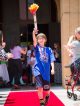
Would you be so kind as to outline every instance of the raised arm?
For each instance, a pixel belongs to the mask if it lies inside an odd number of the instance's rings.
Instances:
[[[72,35],[69,39],[67,44],[69,47],[71,43],[74,39],[74,35]]]
[[[38,32],[38,30],[34,29],[32,34],[33,42],[34,47],[36,47],[37,43],[36,35]]]
[[[68,52],[70,57],[74,56],[73,55],[73,53],[71,49],[75,47],[72,43],[76,38],[75,39],[75,35],[74,35],[70,36],[70,37],[68,41],[67,45],[64,46]]]

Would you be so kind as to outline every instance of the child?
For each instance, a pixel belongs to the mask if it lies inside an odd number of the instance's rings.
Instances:
[[[45,34],[41,33],[36,36],[37,31],[38,32],[35,28],[33,31],[33,42],[35,54],[36,60],[37,62],[35,66],[34,67],[34,74],[37,85],[38,91],[38,96],[40,100],[40,106],[45,106],[49,98],[50,94],[50,63],[52,68],[51,70],[51,73],[54,74],[54,64],[55,58],[53,54],[52,49],[49,47],[45,47],[45,43],[47,42],[47,39]]]

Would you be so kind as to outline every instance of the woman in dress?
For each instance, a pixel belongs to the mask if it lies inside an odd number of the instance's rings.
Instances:
[[[5,42],[3,42],[3,34],[1,30],[0,32],[0,76],[4,82],[5,81],[7,84],[9,81],[9,77],[6,63],[8,60],[8,59],[13,57],[14,56],[10,53],[6,53],[4,49],[5,45]]]

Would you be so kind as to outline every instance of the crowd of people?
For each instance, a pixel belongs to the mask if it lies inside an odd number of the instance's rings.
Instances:
[[[46,35],[42,33],[41,33],[36,36],[37,29],[34,29],[32,34],[33,38],[33,45],[31,45],[27,48],[28,47],[21,47],[18,41],[14,42],[12,42],[10,50],[10,53],[6,53],[5,51],[5,47],[6,43],[4,42],[3,41],[3,34],[1,30],[0,33],[0,80],[5,82],[6,87],[14,87],[15,89],[19,89],[21,84],[20,78],[21,79],[25,82],[23,83],[35,85],[36,83],[36,87],[38,90],[38,95],[40,100],[40,104],[41,106],[45,104],[47,101],[50,95],[50,71],[51,69],[51,73],[54,74],[54,66],[55,56],[54,53],[56,52],[49,47],[46,47],[45,44],[47,41]]]
[[[37,32],[38,34],[38,30],[36,29],[34,29],[32,34],[33,40],[33,45],[29,45],[29,47],[21,47],[20,44],[17,40],[11,43],[10,53],[6,53],[5,51],[5,47],[6,43],[4,42],[3,41],[3,34],[1,30],[0,33],[0,80],[4,82],[6,87],[14,87],[15,89],[19,89],[21,84],[21,79],[25,85],[26,84],[36,85],[37,91],[38,89],[38,94],[40,101],[40,105],[42,106],[47,103],[48,100],[50,95],[50,74],[54,74],[54,62],[62,62],[59,59],[60,53],[59,55],[58,50],[55,45],[53,51],[50,47],[46,47],[45,44],[47,41],[46,35],[42,33],[36,35]],[[51,73],[50,73],[50,71],[51,69]],[[56,45],[58,44],[54,44]]]
[[[16,41],[12,42],[10,50],[10,53],[6,53],[5,50],[6,43],[4,42],[3,41],[3,34],[1,30],[0,33],[0,38],[1,36],[0,40],[1,38],[0,49],[2,49],[3,50],[5,55],[4,56],[3,53],[0,52],[0,56],[1,54],[0,58],[3,58],[1,57],[3,55],[4,57],[3,56],[4,60],[2,59],[0,59],[0,80],[4,82],[5,83],[4,87],[9,87],[20,88],[21,83],[22,84],[31,85],[33,86],[36,85],[35,79],[34,76],[34,67],[36,63],[35,52],[34,54],[34,49],[33,45],[29,45],[28,47],[24,46],[20,46],[20,42],[18,41],[14,42]],[[58,43],[55,43],[53,49],[53,53],[56,59],[55,64],[56,67],[56,63],[58,62],[61,63],[60,53],[60,49],[59,48],[59,52],[57,48]],[[52,79],[55,79],[51,81],[57,83],[61,83],[61,76],[60,78],[57,82],[56,80],[58,79],[56,78],[60,76],[56,75],[62,72],[60,72],[61,66],[60,68],[55,67],[55,71],[56,69],[54,78],[53,77],[53,75],[51,79]],[[7,56],[8,54],[8,57],[5,57],[6,54]],[[10,54],[12,56],[10,57],[9,57]],[[3,82],[1,82],[0,87],[2,83]],[[56,71],[58,70],[59,72]],[[59,65],[57,66],[59,67]]]

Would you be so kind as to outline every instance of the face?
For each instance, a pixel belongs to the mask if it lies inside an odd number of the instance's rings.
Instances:
[[[39,45],[43,47],[44,47],[46,41],[45,38],[41,37],[39,37],[38,40]]]
[[[78,32],[76,35],[77,40],[80,40],[80,34]]]
[[[56,43],[54,43],[54,48],[57,48],[58,47]]]

